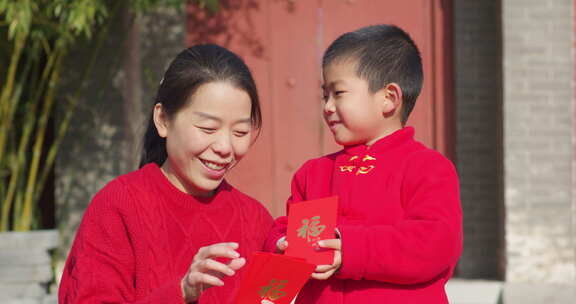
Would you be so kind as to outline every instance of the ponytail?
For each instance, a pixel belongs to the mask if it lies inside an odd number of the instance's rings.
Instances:
[[[144,136],[142,153],[141,154],[141,158],[139,166],[140,168],[149,163],[155,162],[159,167],[165,162],[167,158],[166,143],[166,139],[161,137],[159,135],[153,120],[153,117],[151,117],[148,124],[147,129]]]

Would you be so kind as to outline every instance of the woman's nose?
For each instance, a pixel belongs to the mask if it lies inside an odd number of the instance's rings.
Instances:
[[[222,133],[218,135],[212,145],[212,149],[218,154],[222,156],[228,156],[232,151],[231,134],[227,132],[222,132]]]

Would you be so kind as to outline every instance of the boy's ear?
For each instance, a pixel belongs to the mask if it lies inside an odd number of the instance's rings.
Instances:
[[[382,112],[385,117],[393,116],[395,113],[399,113],[402,105],[402,91],[399,85],[395,83],[389,83],[383,88],[379,90],[377,94],[379,95],[380,103],[382,108]]]
[[[161,103],[156,103],[153,110],[153,120],[159,135],[163,138],[166,138],[167,134],[168,124],[168,119],[167,119],[165,111],[164,111]]]

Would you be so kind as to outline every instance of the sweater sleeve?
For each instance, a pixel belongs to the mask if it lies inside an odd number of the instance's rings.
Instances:
[[[90,204],[85,213],[66,263],[59,290],[59,303],[63,304],[88,303],[176,303],[180,304],[184,303],[180,287],[180,278],[175,278],[165,283],[144,298],[136,299],[135,264],[132,242],[136,236],[130,234],[127,212],[120,210],[121,206],[130,205],[127,191],[114,182],[107,186],[96,195]]]
[[[257,206],[256,212],[254,212],[256,220],[251,221],[256,224],[252,229],[252,233],[258,236],[257,239],[258,244],[257,245],[258,250],[262,250],[266,251],[266,245],[269,234],[274,224],[274,221],[267,209],[258,202],[256,202]]]
[[[436,152],[418,153],[409,160],[401,191],[405,212],[404,219],[393,225],[343,225],[339,227],[341,233],[343,262],[338,274],[338,278],[374,280],[397,284],[414,284],[427,282],[451,270],[460,256],[462,245],[462,217],[457,174],[451,162]]]
[[[303,165],[294,175],[292,179],[291,186],[291,195],[287,201],[286,206],[286,214],[288,214],[289,208],[291,203],[300,202],[306,200],[305,195],[305,190],[308,162]],[[278,240],[286,235],[288,220],[287,216],[281,216],[276,219],[269,235],[265,244],[265,251],[272,252],[276,252],[276,244]]]

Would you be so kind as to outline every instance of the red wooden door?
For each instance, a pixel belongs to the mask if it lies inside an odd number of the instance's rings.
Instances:
[[[235,186],[264,203],[275,217],[284,213],[284,203],[288,196],[291,176],[305,160],[339,149],[321,120],[321,79],[320,64],[323,51],[336,38],[343,33],[368,25],[382,23],[396,24],[409,32],[420,48],[423,57],[425,78],[423,90],[409,121],[417,130],[416,135],[419,140],[451,157],[452,153],[453,123],[452,111],[451,26],[449,1],[435,0],[417,0],[407,1],[385,0],[239,0],[235,1],[223,1],[221,9],[216,15],[210,16],[192,7],[188,7],[187,28],[188,32],[187,41],[189,45],[205,42],[214,42],[229,48],[242,56],[250,67],[256,79],[262,103],[264,124],[260,137],[244,160],[231,173],[228,179]]]

